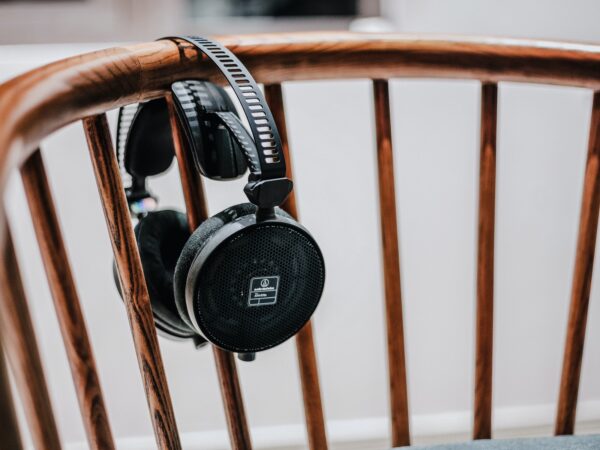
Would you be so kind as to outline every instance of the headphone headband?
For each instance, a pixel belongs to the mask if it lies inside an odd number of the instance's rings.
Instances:
[[[223,74],[237,96],[248,121],[254,142],[248,142],[242,126],[232,117],[225,115],[217,115],[223,124],[230,130],[242,148],[251,172],[244,190],[250,201],[261,208],[270,208],[282,204],[292,188],[292,181],[286,178],[286,165],[280,137],[274,119],[258,85],[245,67],[231,51],[218,43],[202,37],[190,36],[169,36],[161,39],[176,40],[183,40],[192,44],[211,60]]]

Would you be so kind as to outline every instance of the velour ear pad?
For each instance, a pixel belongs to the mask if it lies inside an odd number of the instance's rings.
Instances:
[[[197,334],[180,318],[174,299],[173,278],[177,261],[190,234],[185,214],[175,211],[165,210],[151,212],[140,220],[135,229],[140,255],[154,315],[158,326],[165,329],[179,337],[191,337]]]
[[[228,208],[204,221],[194,232],[187,241],[181,253],[175,269],[174,281],[175,304],[179,312],[180,316],[188,326],[194,327],[189,317],[185,296],[186,285],[188,273],[195,257],[202,249],[214,234],[226,224],[240,217],[250,214],[254,214],[256,210],[256,206],[250,203],[243,203]],[[292,218],[288,214],[277,207],[276,214],[287,218]]]
[[[126,139],[124,155],[124,164],[128,173],[141,177],[153,176],[164,172],[168,169],[175,155],[174,145],[172,139],[167,104],[165,98],[159,98],[140,105],[134,117]]]
[[[205,85],[216,105],[213,110],[225,111],[229,111],[234,112],[237,116],[237,111],[233,101],[224,88],[220,86],[210,82],[206,81]]]

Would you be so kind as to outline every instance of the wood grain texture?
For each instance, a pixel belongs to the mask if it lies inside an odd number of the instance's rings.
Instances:
[[[299,365],[305,415],[310,450],[318,450],[327,449],[327,442],[326,429],[321,395],[317,361],[311,320],[298,332],[296,339],[296,346]],[[293,181],[293,172],[285,116],[285,109],[282,88],[280,84],[265,85],[265,97],[273,116],[280,135],[284,155],[286,163],[286,176]],[[296,186],[292,191],[281,207],[297,220],[299,219],[295,193]]]
[[[432,77],[480,79],[490,81],[517,81],[560,84],[600,89],[600,46],[580,44],[510,39],[391,34],[334,32],[330,33],[289,33],[215,37],[222,43],[236,53],[258,81],[268,84],[291,80],[350,78]],[[4,118],[0,131],[0,186],[4,185],[8,170],[26,159],[43,137],[66,124],[130,103],[159,96],[166,92],[173,81],[188,78],[212,78],[218,80],[214,67],[206,61],[199,62],[198,52],[188,44],[176,44],[170,41],[158,41],[98,51],[56,62],[18,76],[0,86],[0,117]]]
[[[379,200],[383,257],[383,272],[384,280],[389,381],[390,385],[389,389],[393,447],[406,446],[410,445],[409,419],[402,304],[399,251],[397,221],[395,185],[392,140],[391,117],[388,82],[384,80],[373,80],[373,87],[377,148]]]
[[[5,223],[6,236],[2,251],[2,265],[0,269],[0,334],[21,400],[34,446],[36,450],[58,450],[62,448],[59,437],[49,395],[39,351],[15,252],[10,231]]]
[[[22,450],[23,447],[16,415],[10,381],[5,359],[4,351],[0,343],[0,450]]]
[[[231,444],[233,450],[248,450],[252,449],[252,445],[249,428],[247,422],[241,389],[239,382],[234,354],[212,345],[213,355],[215,360],[225,412]]]
[[[491,434],[493,299],[493,238],[497,81],[510,81],[544,83],[600,89],[600,46],[594,45],[509,39],[350,33],[285,33],[216,37],[238,55],[259,82],[273,85],[284,81],[350,78],[435,77],[483,80],[482,125],[478,266],[478,300],[475,413],[474,437],[486,437]],[[0,85],[0,192],[4,189],[8,174],[26,160],[48,134],[70,123],[129,103],[165,95],[172,81],[189,78],[207,78],[222,82],[213,68],[189,44],[160,41],[104,50],[59,61],[28,72]],[[87,119],[89,139],[99,147],[92,153],[96,171],[106,177],[98,180],[108,206],[105,210],[122,276],[129,289],[128,312],[160,448],[180,448],[146,291],[126,207],[114,162],[100,146],[109,144],[104,119]],[[595,95],[584,192],[556,430],[558,434],[570,433],[573,427],[583,344],[598,211],[598,135],[598,99]],[[38,440],[55,427],[53,419],[41,420],[50,412],[49,403],[31,401],[45,386],[28,316],[23,319],[5,314],[2,335],[11,365],[17,374],[33,373],[31,380],[42,387],[28,388],[18,385]],[[250,442],[233,358],[229,353],[215,353],[219,372],[229,378],[221,379],[225,403],[233,412],[228,415],[233,445],[242,448]],[[305,349],[307,356],[300,357],[304,386],[319,386],[314,355],[312,329],[309,324],[298,336],[298,349]],[[19,277],[16,282],[10,278],[18,268],[5,266],[2,289],[8,293],[0,301],[6,311],[25,302]],[[313,449],[325,442],[318,419],[308,427]],[[7,238],[4,209],[0,209],[0,249]],[[322,409],[320,396],[305,397],[305,404],[316,411]],[[58,438],[50,431],[50,439],[39,448],[59,448]],[[183,190],[188,194],[200,191],[201,185],[193,183]],[[290,211],[296,211],[295,198],[290,196],[285,206]],[[35,348],[34,353],[22,354],[27,348]],[[207,217],[199,207],[198,218]],[[28,332],[21,339],[17,332]]]
[[[104,211],[126,308],[145,391],[158,448],[168,450],[180,450],[181,446],[157,338],[149,296],[125,196],[105,114],[86,118],[83,123],[94,171]]]
[[[576,252],[574,274],[572,282],[570,308],[557,412],[555,427],[555,435],[562,435],[573,434],[574,430],[579,385],[586,329],[587,317],[593,270],[600,204],[600,92],[595,92],[593,100],[588,148],[580,215],[579,228]]]
[[[222,397],[232,448],[236,450],[252,449],[252,445],[240,386],[237,371],[235,359],[233,354],[212,345]],[[166,96],[169,112],[171,128],[184,196],[188,221],[191,230],[197,229],[203,221],[208,218],[208,210],[202,180],[199,172],[195,170],[189,148],[181,130],[171,95]]]
[[[477,269],[476,347],[475,388],[474,420],[473,439],[491,439],[492,417],[493,320],[494,258],[495,199],[496,159],[497,97],[497,85],[493,83],[483,83],[481,93],[481,127],[479,197],[478,254]]]
[[[264,86],[264,94],[276,124],[281,139],[282,149],[286,163],[286,177],[294,182],[294,188],[290,193],[281,207],[293,217],[299,221],[299,214],[295,195],[296,189],[296,183],[293,178],[293,162],[290,152],[285,111],[285,107],[282,87],[280,83],[275,84],[269,84]]]
[[[69,362],[83,422],[90,447],[95,450],[109,450],[115,447],[101,390],[94,358],[78,296],[48,182],[41,153],[38,149],[22,166],[21,174],[34,228],[36,234]]]

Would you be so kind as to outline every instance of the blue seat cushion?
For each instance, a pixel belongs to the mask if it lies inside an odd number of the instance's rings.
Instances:
[[[600,435],[587,435],[583,436],[566,436],[539,438],[513,439],[480,440],[464,443],[448,444],[428,446],[419,446],[401,447],[401,449],[410,450],[593,450],[600,449]]]

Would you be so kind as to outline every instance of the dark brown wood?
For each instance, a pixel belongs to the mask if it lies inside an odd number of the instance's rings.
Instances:
[[[492,417],[492,379],[493,357],[493,316],[494,262],[495,193],[496,165],[497,92],[497,85],[493,83],[483,83],[481,93],[481,130],[480,159],[478,243],[476,332],[475,402],[474,407],[474,420],[473,439],[491,439]]]
[[[102,203],[121,284],[121,291],[123,295],[148,404],[157,444],[160,449],[180,450],[181,446],[159,347],[147,288],[125,196],[105,114],[86,118],[83,123],[94,171]]]
[[[277,128],[279,132],[286,165],[286,177],[293,181],[293,164],[290,152],[285,113],[285,108],[281,83],[264,85],[264,90],[265,98],[273,115]],[[296,184],[294,180],[294,188],[281,207],[298,221],[299,215],[295,196],[296,188]]]
[[[309,444],[311,450],[318,450],[327,449],[327,437],[321,396],[317,361],[311,320],[298,332],[296,339],[296,346],[302,386],[303,399]],[[293,181],[293,174],[285,116],[285,109],[281,84],[265,85],[265,97],[269,105],[278,129],[282,144],[282,148],[286,162],[286,176]],[[281,207],[297,220],[299,219],[295,194],[296,188],[294,188]]]
[[[399,34],[368,34],[337,32],[333,33],[288,33],[217,37],[221,42],[237,54],[247,66],[258,82],[269,84],[292,80],[347,78],[434,77],[480,79],[491,81],[518,81],[560,84],[600,89],[600,46],[497,38],[442,37]],[[198,52],[187,44],[177,45],[170,41],[159,41],[104,50],[59,61],[26,73],[0,86],[0,115],[3,119],[0,136],[0,186],[4,186],[8,169],[24,161],[48,133],[76,120],[133,102],[162,95],[174,80],[186,78],[215,78],[216,72],[211,64],[198,62]]]
[[[221,349],[212,345],[214,359],[216,364],[219,381],[225,412],[232,449],[237,450],[252,449],[252,443],[246,417],[242,394],[237,373],[236,363],[233,353]]]
[[[303,398],[303,402],[305,410],[305,419],[309,441],[309,446],[312,450],[328,448],[324,417],[323,412],[322,401],[320,393],[320,385],[312,325],[312,321],[310,321],[296,334],[296,344],[302,388]]]
[[[23,447],[16,415],[9,377],[5,359],[4,350],[0,344],[0,450],[22,450]]]
[[[390,105],[389,100],[389,89],[387,80],[374,80],[373,84],[378,165],[379,196],[382,240],[387,335],[388,363],[390,390],[390,402],[392,433],[392,446],[397,447],[410,445],[410,437],[404,337],[398,237],[395,186]]]
[[[0,269],[0,337],[5,349],[19,394],[24,408],[29,430],[36,450],[61,450],[61,445],[52,408],[39,351],[16,256],[10,231],[5,223],[6,237],[2,252],[3,257]]]
[[[285,33],[217,38],[238,55],[259,82],[269,85],[285,81],[342,78],[439,77],[483,80],[480,210],[478,267],[476,377],[474,437],[488,437],[491,433],[493,301],[493,236],[497,81],[514,81],[556,84],[600,89],[600,46],[510,39],[417,36],[393,34],[317,33]],[[69,123],[133,102],[164,95],[172,81],[185,78],[209,78],[222,83],[211,65],[200,59],[197,51],[187,44],[162,41],[109,49],[56,62],[24,74],[0,86],[0,193],[4,189],[9,172],[24,162],[47,135]],[[142,275],[114,162],[104,153],[104,158],[94,164],[108,177],[99,181],[109,203],[106,213],[114,246],[121,252],[118,257],[132,300],[128,310],[156,432],[162,447],[180,448]],[[590,149],[586,174],[570,314],[556,428],[558,434],[572,432],[584,336],[598,207],[597,155],[598,101],[595,96]],[[217,367],[228,379],[221,379],[225,401],[231,411],[227,415],[234,445],[242,448],[249,439],[234,362],[230,354],[216,352]],[[304,386],[319,386],[310,325],[298,335],[299,350],[307,351],[306,356],[299,356]],[[14,337],[4,341],[11,365],[17,365],[16,373],[36,372],[37,351],[31,356],[20,355],[27,346]],[[318,448],[323,425],[317,421],[308,427],[312,448]],[[322,410],[320,396],[309,396],[305,390],[305,404],[316,411]],[[4,210],[0,210],[0,249],[7,235]],[[12,297],[21,295],[22,287],[10,287],[6,273],[3,287]],[[107,132],[97,118],[85,121],[105,133],[98,142],[107,141]],[[30,401],[28,412],[30,418],[50,405],[37,406]],[[183,190],[190,204],[190,193],[200,192],[201,186],[192,184]],[[53,428],[53,419],[46,423],[38,419],[38,437],[45,427]],[[295,198],[290,196],[285,208],[296,211]],[[9,316],[13,333],[21,322]],[[201,204],[197,218],[206,217],[206,211]],[[18,269],[9,267],[3,270],[9,274]],[[43,449],[53,445],[51,439]],[[28,334],[23,340],[32,341]]]
[[[35,231],[40,249],[69,362],[81,413],[89,444],[92,449],[111,450],[115,447],[101,390],[94,358],[70,265],[68,259],[45,170],[41,153],[38,149],[22,166],[21,173]]]
[[[246,418],[245,410],[235,362],[234,355],[213,345],[212,347],[216,365],[232,448],[236,450],[251,449],[252,447],[249,429]],[[202,180],[198,171],[194,169],[193,162],[181,130],[171,96],[167,95],[171,128],[177,158],[189,225],[191,230],[195,230],[208,216],[208,212]]]
[[[570,308],[557,413],[555,425],[555,435],[561,435],[573,434],[574,430],[577,402],[584,345],[589,301],[593,269],[600,205],[600,92],[594,92],[586,166],[584,180],[574,274],[572,283]]]

